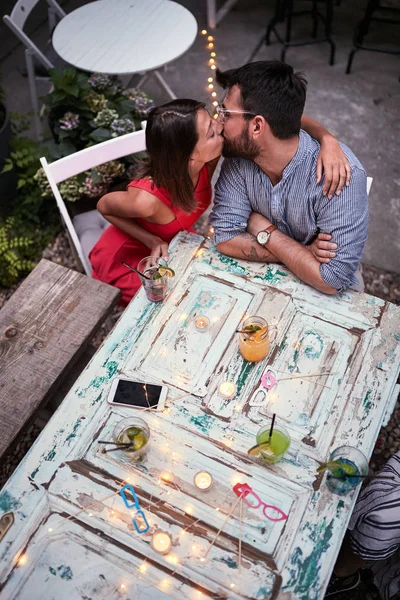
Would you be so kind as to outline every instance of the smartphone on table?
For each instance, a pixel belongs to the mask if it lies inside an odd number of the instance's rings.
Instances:
[[[108,396],[108,402],[112,405],[142,409],[147,408],[162,409],[168,393],[168,387],[164,385],[156,385],[123,378],[117,378],[112,381],[110,392]]]

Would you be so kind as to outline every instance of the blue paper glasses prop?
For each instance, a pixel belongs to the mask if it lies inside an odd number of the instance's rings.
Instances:
[[[139,501],[136,495],[134,488],[128,484],[121,488],[120,492],[119,492],[125,504],[128,509],[136,509],[136,513],[134,515],[132,519],[133,524],[137,533],[142,534],[146,533],[150,527],[148,523],[145,515],[140,506]],[[133,498],[133,502],[126,497],[125,490],[129,491]],[[139,516],[143,521],[143,525],[136,520]]]

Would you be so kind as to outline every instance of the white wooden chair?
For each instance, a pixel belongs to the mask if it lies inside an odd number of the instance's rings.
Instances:
[[[55,66],[53,57],[51,57],[50,45],[48,48],[50,56],[46,56],[46,52],[42,52],[26,34],[23,30],[27,20],[34,7],[38,4],[39,0],[18,0],[15,5],[10,15],[4,15],[3,20],[6,24],[26,47],[25,54],[28,81],[33,111],[36,134],[39,139],[42,133],[40,117],[39,103],[36,86],[36,80],[48,80],[47,71]],[[48,7],[48,17],[50,37],[56,24],[57,19],[62,19],[66,14],[55,0],[46,0]],[[61,59],[57,59],[60,66],[66,64]]]
[[[59,191],[58,184],[73,176],[110,161],[146,150],[144,129],[103,142],[50,163],[43,156],[40,161],[45,172],[55,198],[64,223],[67,229],[72,247],[86,274],[91,277],[92,269],[88,257],[90,251],[98,240],[105,229],[110,224],[95,210],[86,212],[71,219],[66,206]]]

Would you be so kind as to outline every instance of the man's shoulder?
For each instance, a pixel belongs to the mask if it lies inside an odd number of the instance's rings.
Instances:
[[[357,168],[366,173],[365,169],[360,161],[357,157],[347,145],[341,142],[339,142],[339,144],[345,155],[349,163],[351,168]]]
[[[320,145],[318,141],[313,138],[305,131],[301,129],[301,135],[304,141],[305,154],[313,155],[312,156],[316,164],[320,150]],[[365,169],[360,161],[351,149],[344,143],[339,141],[339,144],[345,155],[352,169],[355,168],[359,169],[365,173]]]

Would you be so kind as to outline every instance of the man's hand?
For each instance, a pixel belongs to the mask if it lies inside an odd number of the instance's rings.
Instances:
[[[146,244],[151,251],[150,256],[157,258],[163,258],[167,263],[169,258],[168,251],[168,244],[161,239],[156,236],[152,236],[154,237]]]
[[[337,244],[330,241],[332,238],[331,234],[323,233],[319,233],[316,239],[310,244],[306,246],[315,257],[319,263],[329,263],[331,258],[334,258],[336,255]]]
[[[323,171],[325,178],[323,192],[330,200],[336,192],[338,196],[342,190],[344,185],[349,186],[351,175],[351,169],[347,159],[335,137],[331,136],[326,136],[321,143],[319,156],[318,156],[316,173],[317,177],[317,183],[321,183]]]

